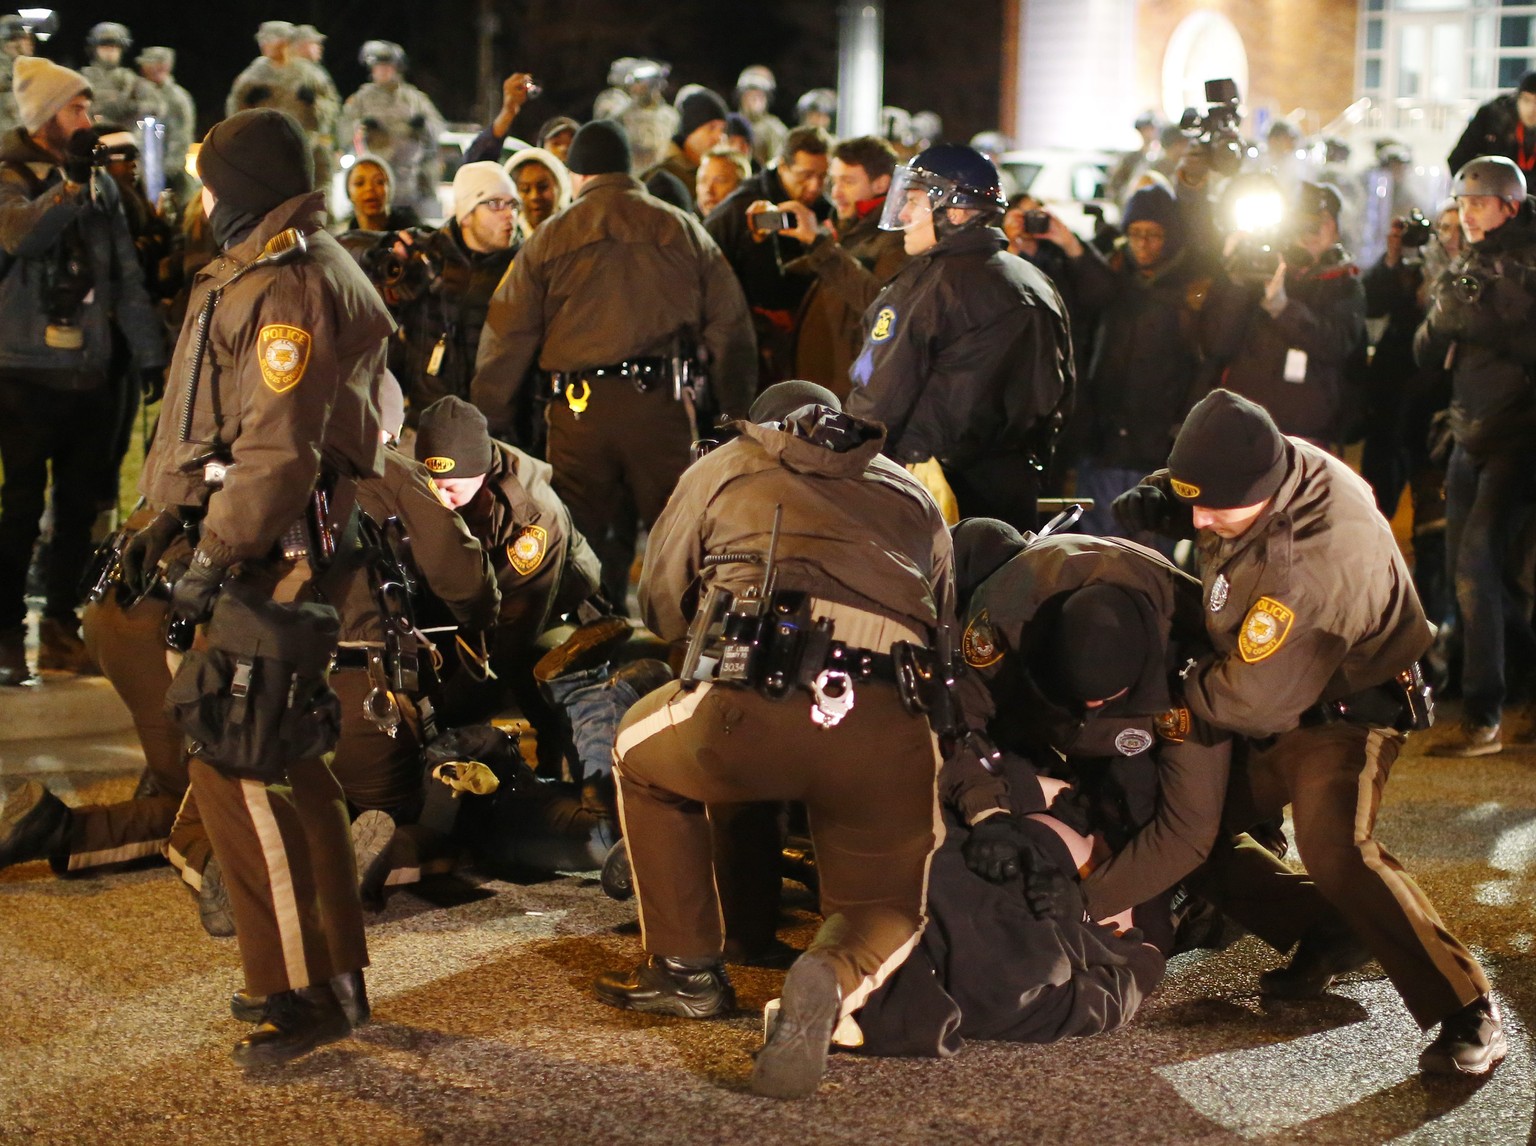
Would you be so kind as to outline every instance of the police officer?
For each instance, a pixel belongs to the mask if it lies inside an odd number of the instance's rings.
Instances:
[[[735,997],[720,960],[723,941],[705,803],[745,800],[805,800],[819,861],[824,927],[787,976],[778,1022],[753,1068],[753,1090],[786,1099],[814,1093],[836,1022],[859,1008],[921,931],[928,859],[939,838],[934,809],[936,755],[929,721],[899,695],[887,657],[932,650],[952,599],[951,548],[939,512],[918,483],[879,454],[883,429],[839,413],[831,393],[804,382],[765,390],[736,438],[687,471],[653,532],[640,589],[646,622],[663,639],[682,641],[697,603],[729,591],[747,612],[768,605],[768,628],[788,632],[800,623],[830,638],[797,651],[773,645],[768,655],[785,679],[724,654],[702,622],[687,660],[702,665],[694,679],[657,690],[629,711],[614,747],[621,809],[635,880],[646,960],[632,974],[607,973],[595,983],[599,999],[618,1007],[699,1019],[728,1011]],[[781,686],[801,675],[810,687]]]
[[[437,198],[437,186],[441,178],[441,161],[438,154],[438,138],[445,129],[444,119],[429,96],[403,78],[407,62],[405,51],[393,41],[369,40],[361,48],[358,60],[370,69],[370,79],[348,98],[343,106],[337,131],[341,144],[359,154],[369,151],[387,158],[396,180],[396,204],[413,207],[422,218],[437,218],[441,213]]]
[[[312,156],[297,121],[269,108],[231,116],[209,132],[198,157],[212,237],[223,252],[196,277],[157,435],[145,463],[141,488],[150,502],[196,525],[198,546],[172,597],[173,621],[180,625],[201,621],[229,598],[220,594],[227,580],[247,599],[291,600],[315,592],[313,566],[280,541],[316,504],[317,483],[331,487],[338,516],[356,479],[380,472],[382,441],[373,391],[393,323],[366,277],[323,227],[323,196],[313,191]],[[223,771],[194,754],[188,767],[192,790],[227,881],[245,969],[246,994],[267,998],[264,1020],[234,1048],[241,1065],[284,1061],[349,1033],[350,1021],[330,982],[340,977],[358,1020],[367,1009],[361,976],[367,955],[342,791],[322,757],[261,762],[283,771],[289,783],[280,787]],[[323,550],[318,524],[299,552]]]
[[[177,190],[178,197],[184,204],[189,178],[185,170],[186,157],[196,125],[196,109],[192,95],[173,78],[176,57],[173,49],[161,45],[143,48],[136,61],[143,77],[158,88],[162,99],[166,130],[163,154],[163,167],[168,185]]]
[[[515,185],[499,164],[482,162],[461,165],[453,180],[454,217],[435,230],[414,229],[384,241],[409,243],[408,257],[427,259],[432,277],[426,289],[393,307],[402,328],[402,361],[395,367],[411,404],[408,420],[413,426],[422,411],[447,394],[467,398],[487,309],[516,252],[518,210]]]
[[[726,414],[738,414],[749,405],[754,376],[751,326],[742,292],[726,261],[695,218],[649,197],[631,175],[631,151],[623,127],[600,119],[581,127],[569,153],[576,202],[543,225],[523,247],[490,304],[470,395],[500,437],[512,428],[520,392],[535,366],[555,381],[548,409],[548,458],[554,469],[554,490],[569,508],[577,530],[590,541],[603,563],[603,584],[610,602],[623,608],[633,554],[633,531],[623,514],[654,522],[685,466],[694,432],[690,392],[681,368],[699,352],[708,376],[708,394]]]
[[[165,118],[165,106],[159,90],[125,64],[123,56],[133,44],[129,29],[120,23],[104,22],[93,26],[85,42],[92,61],[81,70],[91,84],[93,95],[93,112],[98,121],[122,124],[136,132],[136,123],[147,116]]]
[[[909,466],[937,461],[958,502],[960,516],[992,516],[1022,529],[1033,527],[1039,477],[1075,375],[1065,306],[1051,282],[1024,260],[1005,251],[1007,240],[996,225],[1006,205],[995,166],[972,147],[938,144],[897,169],[881,221],[882,228],[902,231],[909,261],[883,289],[865,314],[865,344],[851,371],[850,414],[883,422],[888,428],[887,455]]]
[[[1415,337],[1415,354],[1422,367],[1449,366],[1452,388],[1449,423],[1454,444],[1445,476],[1447,573],[1456,595],[1463,636],[1462,688],[1465,701],[1464,728],[1433,752],[1466,759],[1500,752],[1507,635],[1518,635],[1528,649],[1533,642],[1529,593],[1512,594],[1506,568],[1525,516],[1536,503],[1536,487],[1530,463],[1530,444],[1536,431],[1536,395],[1530,380],[1536,357],[1536,291],[1529,276],[1536,265],[1536,213],[1527,197],[1527,180],[1513,161],[1499,156],[1474,159],[1458,172],[1453,186],[1467,243],[1462,253],[1431,285],[1429,310]]]
[[[1372,834],[1385,782],[1408,729],[1429,723],[1414,664],[1432,637],[1398,546],[1364,482],[1335,457],[1299,439],[1282,436],[1262,407],[1220,388],[1195,405],[1174,443],[1168,466],[1116,500],[1116,510],[1129,527],[1195,532],[1212,651],[1182,672],[1184,705],[1197,721],[1250,738],[1245,761],[1234,762],[1225,818],[1237,832],[1290,806],[1305,878],[1274,861],[1266,878],[1225,879],[1220,846],[1206,867],[1216,885],[1225,884],[1222,909],[1280,951],[1301,940],[1290,966],[1260,979],[1266,995],[1319,995],[1337,974],[1377,958],[1422,1029],[1440,1024],[1440,1032],[1419,1058],[1421,1071],[1483,1074],[1505,1056],[1505,1042],[1487,980],[1474,957],[1451,935],[1425,896]]]

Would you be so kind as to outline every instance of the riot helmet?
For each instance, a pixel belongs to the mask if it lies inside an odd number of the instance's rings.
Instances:
[[[908,164],[896,168],[879,225],[882,230],[905,231],[931,213],[937,234],[942,236],[962,227],[991,225],[1007,207],[997,167],[975,148],[956,144],[938,144],[920,153]],[[951,207],[978,211],[976,216],[962,224],[950,223],[946,213]],[[926,207],[915,212],[908,205],[920,202],[914,192],[926,197]]]

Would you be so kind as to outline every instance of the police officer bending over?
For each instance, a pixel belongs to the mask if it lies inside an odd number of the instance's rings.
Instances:
[[[142,486],[147,499],[192,527],[198,546],[172,597],[172,635],[186,648],[189,626],[208,620],[207,644],[221,656],[189,654],[170,691],[181,695],[183,727],[201,726],[188,767],[191,786],[229,886],[249,995],[267,997],[265,1018],[233,1052],[242,1065],[282,1061],[344,1036],[368,1011],[361,976],[367,955],[343,795],[323,756],[334,743],[336,710],[323,676],[337,633],[334,610],[311,604],[283,607],[280,602],[313,601],[350,504],[352,480],[381,472],[380,416],[371,396],[392,324],[372,285],[324,228],[323,195],[313,191],[312,155],[298,124],[283,112],[259,109],[233,115],[209,132],[198,159],[208,223],[223,254],[198,273]],[[283,625],[282,659],[256,661],[247,634]],[[273,704],[273,682],[288,698]]]
[[[1194,719],[1250,738],[1246,760],[1234,762],[1225,815],[1228,829],[1238,832],[1291,806],[1303,877],[1272,858],[1267,871],[1255,870],[1252,849],[1241,880],[1227,869],[1233,853],[1218,846],[1206,868],[1227,913],[1281,952],[1300,941],[1290,966],[1260,978],[1268,995],[1306,997],[1321,994],[1337,975],[1377,958],[1422,1029],[1440,1024],[1440,1033],[1420,1056],[1421,1071],[1484,1074],[1506,1055],[1505,1040],[1484,972],[1373,833],[1385,781],[1408,731],[1428,726],[1431,715],[1416,661],[1430,646],[1431,633],[1400,551],[1365,482],[1321,448],[1281,435],[1267,412],[1238,395],[1218,388],[1194,407],[1174,443],[1168,466],[1116,500],[1116,512],[1128,527],[1195,534],[1212,651],[1182,672],[1184,701]]]
[[[860,1008],[921,932],[929,856],[941,837],[935,806],[936,750],[925,708],[943,699],[922,680],[941,677],[933,651],[952,600],[951,543],[934,504],[914,478],[881,456],[882,428],[839,413],[831,393],[808,383],[785,383],[763,392],[738,437],[689,469],[653,531],[640,590],[647,623],[666,640],[690,639],[681,680],[655,691],[628,712],[615,745],[615,767],[647,958],[634,972],[603,974],[594,985],[600,999],[617,1007],[702,1019],[731,1010],[735,996],[721,962],[723,938],[705,803],[801,799],[807,804],[818,860],[825,925],[787,976],[779,1019],[754,1067],[753,1090],[781,1098],[815,1092],[835,1025]]]
[[[883,229],[903,231],[908,262],[866,310],[864,348],[852,368],[848,412],[887,425],[886,454],[909,467],[937,461],[958,502],[960,516],[990,516],[1024,529],[1033,527],[1039,478],[1074,375],[1065,305],[1051,282],[1022,258],[1004,251],[1008,241],[996,225],[1006,205],[996,167],[978,152],[965,146],[939,144],[897,169],[880,224]]]

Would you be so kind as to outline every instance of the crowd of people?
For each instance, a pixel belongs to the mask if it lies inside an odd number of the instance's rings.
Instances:
[[[1433,750],[1460,758],[1500,751],[1508,631],[1531,632],[1518,570],[1529,491],[1532,218],[1523,159],[1478,146],[1434,218],[1394,217],[1372,266],[1354,261],[1349,193],[1326,181],[1226,165],[1211,133],[1167,135],[1122,165],[1120,223],[1083,237],[1006,180],[982,149],[930,139],[938,124],[839,139],[828,91],[807,93],[794,128],[772,116],[773,74],[749,66],[729,103],[696,84],[667,101],[665,64],[616,60],[590,120],[547,119],[526,147],[514,131],[538,84],[519,70],[452,177],[449,216],[437,226],[440,117],[389,41],[363,46],[372,79],[344,102],[323,69],[320,32],[271,20],[187,175],[191,114],[168,48],[146,48],[128,71],[129,30],[98,24],[82,73],[33,55],[26,26],[1,23],[12,121],[0,147],[0,685],[33,683],[26,630],[29,567],[39,576],[38,669],[106,675],[132,711],[147,767],[130,801],[73,808],[34,780],[11,788],[0,816],[0,866],[47,859],[60,874],[164,857],[193,891],[206,929],[236,938],[246,975],[233,1014],[254,1025],[233,1051],[244,1067],[284,1062],[367,1023],[365,906],[454,864],[601,871],[605,891],[637,900],[644,960],[593,984],[607,1005],[700,1020],[735,1006],[726,962],[791,965],[752,1073],[754,1091],[783,1098],[814,1093],[833,1044],[876,1054],[953,1055],[966,1037],[1040,1042],[1113,1030],[1131,1019],[1174,955],[1241,927],[1289,960],[1260,978],[1266,996],[1307,999],[1374,959],[1432,1040],[1419,1058],[1425,1072],[1485,1074],[1506,1052],[1484,972],[1373,833],[1384,780],[1406,737],[1432,723],[1431,677],[1456,659],[1467,720]],[[101,539],[138,404],[160,404],[132,517]],[[826,919],[807,952],[789,952],[774,934],[787,855]],[[1412,570],[1387,525],[1406,487],[1416,516]],[[351,216],[331,220],[324,192],[343,169]],[[1041,525],[1041,495],[1087,509]],[[1305,876],[1286,864],[1285,807]],[[1339,457],[1364,438],[1363,480]]]

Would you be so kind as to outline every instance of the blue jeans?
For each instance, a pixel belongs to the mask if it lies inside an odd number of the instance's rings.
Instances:
[[[1085,459],[1077,466],[1076,493],[1083,498],[1092,498],[1095,502],[1094,508],[1085,512],[1078,528],[1080,532],[1102,537],[1123,537],[1154,549],[1172,561],[1176,540],[1146,531],[1129,534],[1117,521],[1112,511],[1112,504],[1116,497],[1137,485],[1148,471],[1100,465]]]
[[[1467,723],[1480,726],[1498,725],[1505,696],[1506,628],[1527,646],[1536,645],[1531,626],[1531,600],[1519,598],[1506,567],[1510,546],[1536,502],[1536,474],[1527,455],[1501,453],[1479,462],[1457,444],[1452,453],[1446,476],[1447,568],[1455,593],[1463,634],[1462,686]]]
[[[630,676],[614,673],[612,664],[605,662],[592,668],[565,674],[545,684],[549,698],[557,708],[563,709],[569,722],[576,760],[571,763],[576,780],[588,782],[611,775],[613,746],[619,723],[640,697]]]

